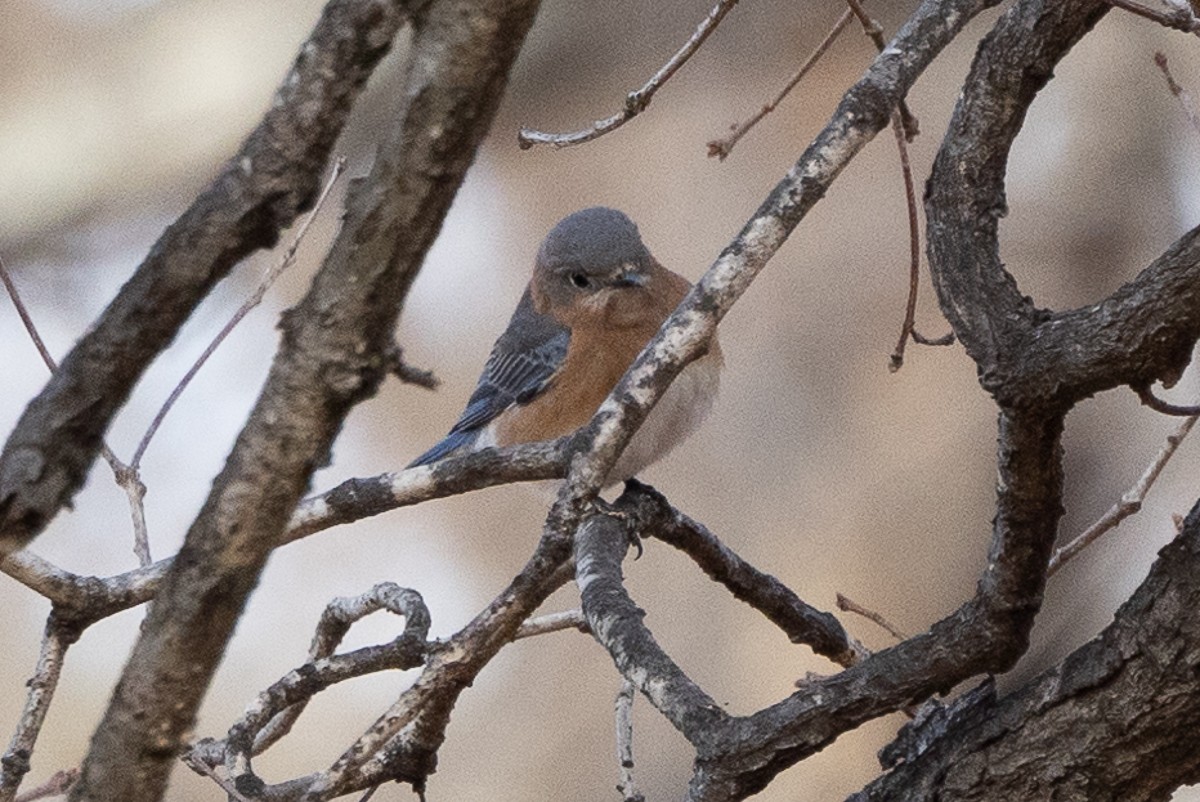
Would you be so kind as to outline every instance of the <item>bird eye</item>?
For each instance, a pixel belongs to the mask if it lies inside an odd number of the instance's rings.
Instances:
[[[580,289],[585,289],[589,287],[591,283],[587,276],[585,274],[578,272],[570,273],[569,279],[574,286]]]

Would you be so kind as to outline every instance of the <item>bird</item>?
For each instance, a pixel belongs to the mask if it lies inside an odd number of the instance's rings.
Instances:
[[[637,356],[692,287],[688,280],[662,266],[650,253],[633,221],[619,210],[593,206],[567,215],[551,229],[538,249],[531,278],[504,332],[498,337],[461,416],[442,440],[414,460],[408,467],[428,465],[446,457],[491,447],[549,440],[573,433],[588,422]],[[628,480],[659,459],[694,432],[711,409],[719,387],[723,358],[715,334],[706,353],[684,369],[647,417],[605,479],[606,487]]]

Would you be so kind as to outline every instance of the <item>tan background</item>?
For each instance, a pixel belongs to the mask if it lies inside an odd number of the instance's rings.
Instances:
[[[721,326],[728,365],[722,397],[703,433],[644,477],[752,561],[825,609],[839,590],[917,632],[968,597],[985,556],[993,494],[994,410],[961,349],[914,349],[900,374],[885,370],[901,317],[906,281],[906,226],[897,155],[886,134],[851,166]],[[861,34],[848,33],[800,89],[722,164],[706,158],[704,145],[772,95],[841,11],[835,4],[749,3],[737,7],[701,54],[624,130],[580,149],[518,151],[518,127],[574,128],[611,113],[684,40],[708,8],[708,1],[546,3],[493,129],[411,295],[398,333],[410,359],[445,380],[436,395],[394,382],[353,414],[316,489],[401,466],[435,440],[455,419],[490,346],[517,301],[539,238],[563,214],[589,204],[615,205],[632,215],[660,260],[696,279],[828,117],[842,89],[862,72],[872,53]],[[53,352],[61,356],[256,120],[318,14],[321,2],[6,0],[0,10],[0,248]],[[1154,49],[1165,49],[1180,80],[1200,93],[1200,60],[1190,39],[1115,13],[1070,56],[1032,114],[1013,159],[1003,254],[1027,294],[1054,308],[1093,302],[1127,279],[1200,218],[1200,145],[1151,61]],[[454,632],[496,593],[530,554],[544,516],[539,499],[521,488],[503,488],[389,514],[285,548],[272,559],[203,709],[197,735],[220,735],[255,693],[301,660],[323,603],[390,579],[425,593],[439,636]],[[428,791],[437,800],[616,799],[610,705],[618,683],[608,657],[585,635],[563,633],[507,647],[460,702]],[[296,267],[200,374],[149,448],[143,471],[154,556],[176,549],[263,380],[275,341],[274,316],[297,299],[336,226],[336,200],[321,214]],[[651,543],[643,560],[628,566],[629,584],[656,635],[706,689],[734,712],[749,712],[784,696],[803,672],[832,670],[710,584],[670,549]],[[1136,584],[1197,492],[1198,444],[1188,442],[1140,515],[1053,580],[1031,651],[1007,683],[1027,676],[1092,637]],[[1175,424],[1139,407],[1132,393],[1118,390],[1082,406],[1068,418],[1066,536],[1079,532],[1131,484]],[[143,614],[139,609],[94,626],[70,652],[62,685],[35,757],[31,782],[79,762]],[[320,695],[287,743],[256,765],[272,781],[327,765],[412,678],[385,675]],[[102,464],[77,502],[36,544],[37,552],[78,573],[108,574],[133,567],[127,505]],[[156,408],[277,254],[253,257],[221,285],[142,383],[109,437],[127,459]],[[878,773],[874,754],[903,720],[897,717],[869,724],[775,781],[763,800],[839,800]],[[18,717],[48,603],[0,577],[0,739]],[[972,51],[996,12],[979,21],[931,67],[910,98],[924,129],[912,155],[923,182]],[[641,701],[636,710],[637,778],[651,800],[678,798],[690,772],[687,745]],[[7,432],[46,376],[7,301],[0,301],[0,429]],[[380,69],[339,147],[356,175],[367,170],[373,143],[395,112],[402,48]],[[171,799],[220,800],[217,788],[180,768]],[[379,617],[351,631],[349,646],[393,637],[397,623]],[[925,278],[918,326],[932,336],[945,331]],[[889,642],[869,623],[849,618],[851,630],[875,647]],[[893,3],[878,12],[892,31],[910,7]],[[410,799],[408,789],[390,786],[374,799]],[[572,606],[571,587],[546,607]]]

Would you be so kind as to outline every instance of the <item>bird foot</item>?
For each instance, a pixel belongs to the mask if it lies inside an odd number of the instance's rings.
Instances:
[[[644,548],[638,533],[634,516],[630,513],[599,497],[597,497],[591,502],[598,512],[621,522],[630,545],[636,549],[635,560],[640,558],[644,552]]]

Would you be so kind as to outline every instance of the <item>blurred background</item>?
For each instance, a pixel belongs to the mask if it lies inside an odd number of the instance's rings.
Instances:
[[[968,598],[985,559],[993,508],[995,413],[962,349],[911,347],[901,372],[886,370],[901,322],[907,282],[907,224],[897,154],[888,132],[851,165],[720,327],[727,362],[721,399],[700,435],[642,476],[756,565],[775,574],[811,603],[830,610],[839,591],[916,633]],[[612,113],[694,31],[710,0],[544,4],[498,116],[405,307],[398,336],[408,360],[443,379],[436,393],[392,381],[353,413],[314,489],[402,467],[452,425],[522,290],[539,240],[562,215],[591,204],[613,205],[632,215],[658,258],[690,279],[698,278],[801,152],[872,57],[869,41],[851,28],[799,88],[722,162],[707,158],[705,146],[772,97],[842,12],[835,3],[764,1],[740,5],[640,118],[597,142],[570,150],[517,150],[517,129],[573,130]],[[257,120],[320,12],[321,0],[74,0],[4,0],[0,36],[0,251],[53,354],[64,354]],[[1200,218],[1200,143],[1151,59],[1163,49],[1181,83],[1200,93],[1200,56],[1187,38],[1115,11],[1071,55],[1034,106],[1011,163],[1002,254],[1025,292],[1052,309],[1092,303],[1129,279]],[[532,552],[546,510],[526,488],[506,487],[418,506],[320,534],[276,552],[247,610],[201,714],[196,735],[220,737],[256,693],[301,661],[325,603],[389,579],[424,593],[439,637],[454,633],[502,588]],[[432,800],[617,799],[611,704],[620,683],[608,657],[588,636],[567,631],[507,646],[460,701],[428,790]],[[317,219],[294,267],[200,373],[153,441],[142,466],[154,558],[175,552],[267,374],[278,314],[299,298],[336,229],[342,186]],[[651,541],[643,558],[626,566],[629,586],[657,638],[713,697],[736,713],[749,713],[786,695],[804,673],[835,671],[706,580],[686,559]],[[1095,635],[1134,588],[1197,495],[1200,443],[1187,442],[1139,514],[1053,578],[1030,652],[1003,684],[1020,683]],[[1141,408],[1130,391],[1109,392],[1077,408],[1068,418],[1065,540],[1102,514],[1134,482],[1178,423]],[[79,763],[144,614],[139,608],[93,626],[72,650],[27,783]],[[270,782],[326,767],[412,680],[412,674],[369,677],[319,695],[288,740],[255,764]],[[101,462],[82,495],[35,544],[36,552],[75,573],[105,575],[135,567],[128,505]],[[127,460],[165,396],[280,254],[255,255],[221,284],[143,380],[107,441]],[[761,799],[839,800],[878,774],[875,753],[904,721],[897,716],[870,723],[778,778]],[[0,576],[0,739],[18,719],[49,603]],[[918,181],[924,181],[976,43],[997,13],[978,18],[923,76],[909,99],[924,131],[911,150]],[[636,779],[649,799],[678,799],[691,771],[688,745],[641,699],[635,707]],[[355,175],[367,172],[375,143],[398,112],[404,40],[371,81],[338,148]],[[47,375],[7,298],[0,299],[0,431],[8,432]],[[217,801],[224,793],[180,766],[169,798]],[[347,648],[392,638],[401,624],[378,614],[350,631]],[[947,331],[924,275],[917,327],[931,337]],[[890,642],[872,623],[843,615],[850,631],[877,649]],[[873,9],[892,32],[916,4],[891,2]],[[546,604],[547,612],[576,606],[572,585]],[[1190,403],[1198,388],[1190,374],[1170,398]],[[374,799],[410,799],[407,787],[387,786]]]

